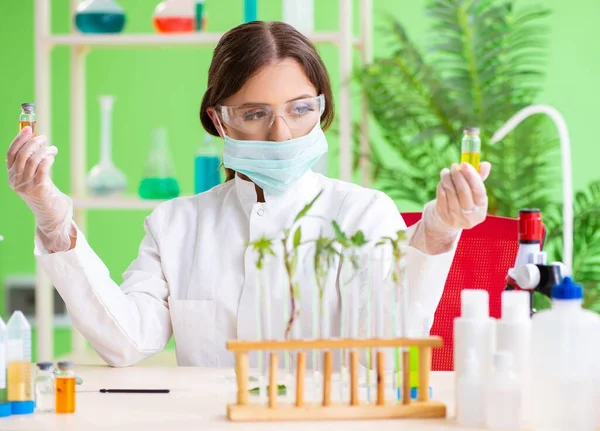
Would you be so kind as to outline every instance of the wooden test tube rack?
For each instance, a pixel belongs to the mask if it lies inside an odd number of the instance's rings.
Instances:
[[[399,338],[395,339],[338,339],[312,340],[248,341],[231,341],[227,343],[227,349],[235,354],[237,383],[237,403],[228,405],[227,412],[230,421],[310,420],[384,419],[395,418],[442,418],[446,416],[446,406],[441,402],[429,399],[429,382],[432,348],[440,348],[444,341],[439,337],[428,337],[412,339]],[[378,372],[376,402],[370,404],[360,403],[358,387],[359,373],[359,362],[357,349],[398,348],[416,347],[419,351],[419,379],[417,400],[413,401],[405,394],[410,394],[410,382],[408,378],[403,378],[403,401],[385,400],[384,358],[383,352],[378,352],[375,368]],[[269,380],[270,387],[267,404],[249,403],[249,352],[264,351],[270,352]],[[331,398],[331,350],[350,349],[350,400],[346,403],[332,403]],[[317,404],[304,401],[305,351],[315,349],[323,352],[323,362],[325,366],[322,385],[323,391],[323,401]],[[277,400],[277,388],[278,352],[297,351],[296,383],[296,400],[290,404],[283,404]]]

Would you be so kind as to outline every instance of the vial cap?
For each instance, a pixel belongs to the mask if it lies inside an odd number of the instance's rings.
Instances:
[[[58,362],[58,367],[60,370],[64,370],[72,368],[73,364],[72,361],[62,361]]]
[[[37,365],[40,370],[48,370],[52,367],[53,363],[51,362],[38,362]]]
[[[465,127],[464,132],[468,134],[478,134],[480,133],[480,129],[477,127]]]
[[[502,321],[511,321],[509,322],[528,320],[530,317],[530,296],[529,292],[523,291],[518,291],[503,291],[501,297],[501,317]]]
[[[461,317],[469,318],[482,319],[489,317],[489,295],[486,290],[478,289],[465,289],[461,291]]]
[[[495,352],[493,360],[495,370],[498,372],[508,371],[512,370],[513,366],[513,356],[511,352],[505,351],[500,350]]]
[[[35,110],[35,104],[31,103],[25,103],[21,104],[21,109],[24,111],[31,111]]]
[[[566,300],[578,300],[583,298],[583,290],[582,286],[574,282],[571,277],[566,277],[558,284],[554,285],[551,292],[551,296],[553,299]]]

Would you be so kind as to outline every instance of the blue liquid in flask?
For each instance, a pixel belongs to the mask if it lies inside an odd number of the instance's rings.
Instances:
[[[125,15],[120,13],[100,12],[84,12],[75,14],[75,23],[77,28],[83,33],[91,33],[95,34],[104,33],[118,33],[123,30],[125,23]]]
[[[217,156],[212,156],[200,155],[195,157],[195,194],[201,193],[210,189],[219,184],[220,184],[221,180],[219,171],[220,161]]]

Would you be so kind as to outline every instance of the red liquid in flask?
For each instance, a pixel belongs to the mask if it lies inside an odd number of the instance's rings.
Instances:
[[[195,17],[154,17],[154,26],[157,32],[162,33],[176,33],[193,32],[195,29]]]

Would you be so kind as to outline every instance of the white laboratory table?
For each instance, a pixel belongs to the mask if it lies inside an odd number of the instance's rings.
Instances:
[[[460,430],[453,418],[452,394],[453,390],[453,374],[446,372],[432,372],[433,397],[447,404],[449,419],[408,420],[404,419],[365,421],[272,422],[236,423],[228,421],[226,417],[226,405],[235,401],[235,375],[233,370],[165,366],[150,366],[146,365],[126,368],[113,368],[97,365],[77,365],[74,370],[83,380],[83,385],[78,386],[76,413],[71,415],[61,415],[50,413],[37,413],[30,415],[0,418],[0,430],[58,430],[62,431],[77,430],[169,430],[304,430],[325,429],[329,431],[338,430],[391,430],[430,431]],[[102,394],[97,391],[102,388],[171,388],[170,394]]]

